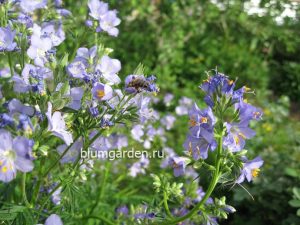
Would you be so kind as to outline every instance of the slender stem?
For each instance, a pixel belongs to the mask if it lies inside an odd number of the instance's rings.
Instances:
[[[98,48],[98,32],[95,32],[94,39],[95,37],[95,44]]]
[[[31,203],[34,205],[38,197],[40,188],[42,183],[42,172],[43,166],[45,162],[45,158],[44,156],[41,160],[40,169],[38,177],[38,180],[33,192],[32,196]]]
[[[106,184],[109,170],[110,168],[110,163],[106,161],[104,170],[105,170],[104,174],[102,178],[101,184],[101,188],[100,188],[98,197],[95,203],[92,207],[90,211],[89,215],[93,214],[93,213],[99,202],[101,202],[102,199],[104,194]]]
[[[22,176],[22,184],[21,182],[22,189],[21,187],[22,193],[22,197],[24,204],[25,202],[26,207],[31,208],[32,208],[32,207],[28,201],[26,193],[26,173],[23,173]]]
[[[167,200],[168,200],[167,194],[165,190],[163,193],[163,198],[164,196],[163,200],[165,209],[168,216],[172,218],[173,217],[170,211]]]
[[[13,77],[14,73],[14,71],[12,63],[11,52],[8,52],[7,56],[8,54],[8,61],[10,69],[11,77]]]
[[[188,213],[185,215],[181,217],[173,219],[174,220],[168,220],[161,223],[156,223],[159,225],[171,225],[176,224],[190,218],[200,210],[203,205],[208,199],[212,193],[218,181],[220,175],[221,155],[222,151],[223,133],[218,139],[218,148],[217,152],[216,169],[213,174],[213,177],[205,194],[201,201]]]

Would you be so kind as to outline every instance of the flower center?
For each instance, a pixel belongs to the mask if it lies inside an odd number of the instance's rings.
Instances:
[[[37,49],[37,56],[40,57],[44,57],[45,55],[45,51],[44,51],[41,49]]]
[[[236,144],[237,145],[238,145],[240,141],[239,140],[239,136],[237,135],[234,136],[234,140]]]
[[[3,154],[4,157],[10,160],[14,160],[16,158],[16,154],[15,151],[11,150],[7,150],[9,151],[5,151]]]
[[[207,123],[208,122],[208,118],[206,117],[201,117],[200,122],[203,123]]]
[[[196,119],[190,119],[189,122],[192,127],[196,126],[197,124],[198,123],[194,120]]]
[[[253,117],[257,119],[258,118],[261,116],[261,113],[257,111],[258,112],[253,112]]]
[[[232,80],[228,80],[228,84],[231,85],[235,82]]]
[[[105,92],[102,90],[98,90],[97,93],[97,97],[99,98],[103,98],[105,96]]]
[[[173,168],[179,168],[179,165],[178,164],[174,162],[173,164]]]
[[[260,169],[256,168],[257,169],[253,169],[251,172],[251,173],[254,178],[258,176],[259,174]]]

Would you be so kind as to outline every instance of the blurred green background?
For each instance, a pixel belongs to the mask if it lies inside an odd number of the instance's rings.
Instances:
[[[169,92],[175,95],[176,99],[186,96],[192,98],[201,103],[202,92],[197,87],[206,76],[206,71],[216,68],[221,72],[229,75],[233,79],[238,76],[238,86],[245,84],[256,91],[255,101],[264,111],[264,121],[256,126],[257,134],[256,138],[247,145],[251,156],[261,155],[265,162],[259,179],[254,184],[244,185],[253,196],[254,200],[241,188],[235,188],[229,193],[224,191],[231,204],[236,207],[238,212],[230,217],[224,224],[260,225],[265,224],[300,224],[300,108],[300,36],[299,1],[284,1],[272,0],[252,1],[252,8],[250,1],[230,0],[225,1],[187,0],[109,0],[111,8],[116,8],[122,21],[118,38],[112,38],[102,37],[108,47],[115,49],[113,57],[122,61],[122,78],[131,73],[141,61],[148,71],[156,75],[161,89],[160,97]],[[173,146],[178,153],[182,152],[181,145],[185,136],[186,120],[176,121],[176,127],[172,130]],[[86,15],[86,4],[69,0],[64,4],[75,15]],[[61,48],[84,46],[85,40],[75,42],[67,42],[70,46],[65,45]],[[162,107],[161,112],[167,113]]]

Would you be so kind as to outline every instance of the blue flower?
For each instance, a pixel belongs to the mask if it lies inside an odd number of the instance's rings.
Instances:
[[[75,110],[79,110],[81,107],[81,100],[83,96],[84,92],[83,88],[79,87],[74,87],[70,89],[70,93],[71,101],[67,106],[68,107]]]
[[[127,206],[125,205],[118,207],[116,210],[117,215],[120,216],[122,215],[127,216],[129,214],[129,210]]]
[[[31,159],[33,143],[33,141],[21,136],[16,137],[13,139],[11,134],[7,131],[3,129],[0,129],[0,141],[1,139],[0,146],[0,180],[4,182],[9,182],[16,177],[17,170],[20,170],[22,172],[30,172],[34,166]]]
[[[189,135],[188,135],[183,145],[183,146],[187,152],[188,155],[193,157],[194,160],[199,160],[200,158],[205,159],[208,157],[208,150],[214,151],[217,146],[217,144],[213,138],[212,136],[211,139],[207,140],[206,138],[202,137],[196,137]]]
[[[176,120],[176,118],[172,115],[168,115],[164,116],[161,120],[161,124],[165,126],[166,128],[166,130],[170,130],[174,125],[174,123]]]
[[[239,151],[243,149],[245,145],[245,140],[248,139],[253,138],[251,137],[255,136],[255,131],[248,127],[248,121],[243,121],[239,123],[231,123],[233,124],[225,123],[228,135],[224,138],[223,145],[229,149],[230,151],[235,152]]]
[[[97,20],[100,20],[108,11],[108,4],[98,0],[89,0],[88,2],[88,6],[90,11],[89,15],[93,18]]]
[[[50,21],[50,22],[43,23],[41,29],[41,34],[43,38],[47,38],[46,37],[51,39],[52,43],[53,46],[57,46],[61,44],[65,39],[65,34],[62,27],[62,24],[54,21]]]
[[[45,222],[45,225],[63,225],[63,223],[61,219],[58,215],[54,214],[51,214],[47,219]]]
[[[43,67],[46,62],[48,62],[47,54],[46,54],[52,47],[52,40],[48,37],[46,37],[42,36],[41,29],[41,27],[36,24],[34,24],[33,27],[33,33],[31,37],[30,46],[28,50],[27,51],[28,57],[34,60],[35,65]]]
[[[139,174],[145,174],[146,172],[145,168],[146,169],[149,166],[150,162],[148,158],[146,158],[143,154],[142,157],[139,159],[140,160],[136,162],[132,164],[132,165],[129,169],[129,175],[133,177],[135,177]]]
[[[225,75],[217,72],[216,73],[213,77],[209,76],[206,80],[203,81],[202,85],[200,85],[200,88],[209,95],[211,96],[215,93],[221,94],[227,94],[229,95],[233,93],[233,90],[235,86],[235,81],[231,80],[228,79],[228,76]]]
[[[30,119],[27,115],[24,114],[20,114],[19,119],[19,123],[18,127],[19,129],[23,129],[26,134],[32,134],[33,128],[33,127],[32,123]]]
[[[71,77],[83,79],[88,76],[87,69],[87,65],[86,67],[85,63],[78,59],[76,61],[76,59],[66,67],[67,72]]]
[[[185,174],[185,170],[187,163],[187,159],[183,157],[173,156],[175,157],[171,157],[169,161],[169,165],[173,168],[174,176],[177,177],[181,176]]]
[[[110,10],[102,16],[100,20],[100,24],[98,28],[99,31],[100,29],[107,32],[108,34],[112,36],[117,37],[119,33],[119,30],[115,27],[118,26],[121,22],[121,21],[117,16],[117,11],[115,10]]]
[[[92,89],[92,94],[94,98],[100,101],[106,101],[112,98],[113,94],[113,90],[112,89],[109,85],[101,83],[95,83]]]
[[[45,8],[47,4],[48,0],[21,0],[20,3],[21,8],[23,12],[28,13],[32,13],[34,10],[42,8]]]
[[[121,65],[120,61],[116,59],[112,59],[106,55],[102,57],[100,61],[100,64],[96,66],[95,70],[100,72],[102,77],[111,85],[118,84],[122,81],[121,80],[117,74],[121,69]]]
[[[259,168],[263,165],[264,161],[260,158],[262,157],[257,157],[254,159],[249,161],[248,159],[243,165],[243,168],[241,169],[241,173],[239,177],[236,181],[236,183],[242,183],[246,178],[249,183],[253,178],[257,177],[259,172]]]
[[[193,103],[192,99],[186,97],[182,97],[179,101],[179,105],[175,108],[176,114],[181,116],[183,115],[187,115],[188,113],[190,108],[192,107]]]
[[[66,130],[66,125],[63,117],[60,112],[57,111],[52,114],[52,105],[49,101],[48,103],[48,110],[46,114],[46,115],[48,119],[48,131],[52,132],[52,134],[58,137],[64,141],[66,145],[70,145],[73,141],[72,134]]]
[[[8,103],[8,107],[10,114],[20,113],[21,114],[25,114],[29,116],[33,116],[34,112],[34,108],[33,108],[29,106],[27,106],[22,103],[17,99],[13,99]]]
[[[11,30],[11,28],[9,27],[0,27],[0,52],[5,51],[14,51],[17,45],[14,41],[14,39],[16,32]]]
[[[213,136],[213,127],[216,122],[216,120],[211,109],[212,108],[203,109],[205,110],[200,110],[196,104],[194,104],[193,108],[189,111],[189,115],[190,119],[189,118],[190,127],[189,127],[191,135],[198,137],[202,136],[208,140],[211,140]]]
[[[10,126],[14,125],[14,121],[13,117],[12,117],[9,115],[5,113],[1,114],[0,115],[0,128],[4,128],[6,126]]]
[[[239,102],[241,103],[236,104],[236,107],[239,111],[239,117],[240,121],[260,120],[262,119],[262,117],[263,113],[261,109],[255,107],[242,101],[243,102]]]

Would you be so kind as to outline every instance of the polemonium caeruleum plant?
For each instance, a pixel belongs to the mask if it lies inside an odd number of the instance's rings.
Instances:
[[[186,176],[187,173],[192,173],[187,169],[194,168],[198,171],[203,170],[210,174],[208,186],[204,189],[198,185],[201,177],[198,173],[194,174],[195,178],[185,183],[172,183],[167,176],[153,175],[154,181],[154,187],[163,200],[164,212],[162,215],[157,214],[156,219],[151,219],[153,224],[218,224],[218,221],[227,218],[227,214],[235,212],[234,208],[226,204],[226,200],[224,196],[220,198],[212,198],[213,192],[219,183],[223,185],[241,186],[243,182],[249,182],[259,175],[259,168],[263,165],[263,161],[259,156],[251,160],[247,158],[245,148],[246,140],[251,138],[255,135],[255,131],[250,128],[252,121],[257,121],[262,119],[262,111],[247,102],[246,95],[253,93],[248,87],[244,86],[235,90],[236,81],[230,79],[226,75],[216,72],[213,76],[209,76],[199,87],[205,94],[204,100],[208,108],[200,109],[195,102],[190,108],[191,102],[186,98],[180,100],[181,104],[176,109],[176,113],[182,115],[188,112],[189,118],[189,131],[183,146],[185,154],[178,156],[173,152],[168,151],[169,164],[173,169],[174,177]],[[183,104],[186,102],[190,104]]]
[[[30,1],[25,0],[17,1],[6,0],[0,3],[1,14],[0,29],[0,51],[2,55],[7,56],[6,67],[1,69],[0,86],[1,97],[0,102],[0,177],[1,185],[7,194],[9,187],[15,189],[15,193],[9,194],[1,199],[1,221],[12,221],[19,224],[34,224],[43,223],[47,225],[59,225],[63,223],[59,215],[50,212],[55,212],[59,214],[51,205],[50,200],[54,206],[62,203],[61,193],[65,190],[77,179],[86,180],[85,171],[89,171],[93,166],[93,162],[80,158],[80,151],[86,152],[89,148],[95,151],[106,150],[127,146],[127,139],[120,135],[115,135],[108,132],[109,128],[123,124],[129,126],[136,120],[143,107],[140,99],[146,98],[146,93],[156,93],[158,89],[155,84],[155,76],[146,77],[142,74],[129,75],[124,84],[118,75],[121,69],[120,61],[109,56],[112,50],[104,47],[103,43],[99,43],[98,33],[102,35],[106,34],[116,37],[119,32],[117,26],[121,23],[116,10],[110,10],[108,4],[97,0],[89,0],[87,5],[89,9],[88,19],[93,19],[92,24],[96,30],[86,27],[86,32],[95,33],[94,43],[86,47],[79,47],[74,54],[75,58],[70,58],[71,53],[57,54],[57,49],[65,40],[67,36],[63,25],[73,20],[70,12],[62,7],[62,1]],[[81,222],[82,215],[76,219]],[[90,214],[94,212],[92,208]],[[20,216],[23,212],[24,217]]]

